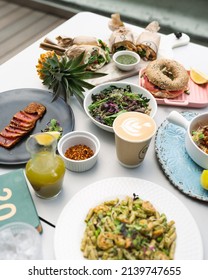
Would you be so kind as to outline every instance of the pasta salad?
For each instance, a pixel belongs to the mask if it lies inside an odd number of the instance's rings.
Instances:
[[[89,210],[85,220],[86,226],[83,238],[81,244],[81,250],[85,258],[94,260],[98,259],[107,260],[157,260],[174,259],[174,256],[176,244],[176,230],[174,220],[168,221],[165,214],[160,214],[149,201],[145,201],[134,194],[133,197],[127,197],[121,200],[117,198],[114,200],[104,202]]]

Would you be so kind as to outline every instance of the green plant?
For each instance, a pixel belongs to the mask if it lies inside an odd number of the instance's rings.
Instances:
[[[70,99],[70,96],[74,95],[83,107],[84,93],[85,89],[91,89],[95,86],[85,81],[85,80],[94,78],[98,78],[107,74],[105,73],[94,72],[86,70],[87,64],[82,63],[84,55],[84,52],[75,58],[69,58],[65,55],[61,56],[56,55],[55,52],[47,52],[46,54],[42,54],[39,59],[37,67],[38,74],[43,81],[44,86],[45,85],[54,92],[54,96],[52,102],[60,96],[63,96],[68,103]]]

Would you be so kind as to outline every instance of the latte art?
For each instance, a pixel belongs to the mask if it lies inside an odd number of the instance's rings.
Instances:
[[[154,120],[148,115],[143,113],[135,112],[126,112],[121,114],[113,121],[113,129],[115,133],[115,137],[116,151],[117,157],[120,163],[126,167],[131,168],[137,167],[141,164],[144,159],[150,143],[152,138],[156,131],[156,124]]]
[[[113,127],[116,134],[123,139],[124,139],[128,141],[142,141],[147,139],[151,137],[155,133],[156,127],[154,120],[149,116],[145,114],[136,112],[127,112],[119,115],[114,122]]]
[[[122,124],[121,123],[121,127],[125,132],[126,133],[135,137],[138,136],[142,136],[142,134],[146,134],[146,130],[149,128],[152,132],[152,125],[149,121],[143,120],[136,118],[129,118],[125,120],[124,120]]]

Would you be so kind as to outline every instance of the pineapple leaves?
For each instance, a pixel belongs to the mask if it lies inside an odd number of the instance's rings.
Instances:
[[[81,65],[80,65],[72,69],[66,69],[65,71],[67,74],[67,71],[70,71],[70,74],[73,74],[83,72],[87,70],[85,70],[87,65],[88,64],[83,64]]]
[[[56,100],[59,96],[60,95],[61,95],[64,89],[62,84],[60,81],[57,86],[56,90],[54,90],[54,92],[52,102]]]
[[[42,66],[39,71],[42,76],[43,84],[45,85],[54,92],[52,102],[60,96],[64,97],[65,101],[69,101],[70,96],[74,95],[81,105],[83,107],[84,93],[85,89],[93,89],[94,85],[84,81],[88,79],[98,78],[106,75],[106,73],[93,72],[86,70],[87,64],[82,63],[84,56],[84,52],[75,58],[69,58],[65,56],[60,57],[54,53],[50,56],[49,56],[42,62]]]
[[[79,102],[82,107],[83,107],[83,103],[84,97],[83,91],[84,89],[73,81],[71,81],[70,85],[72,94],[75,95],[75,96]]]
[[[106,73],[93,72],[89,71],[86,71],[82,72],[73,74],[74,77],[81,79],[88,79],[97,78],[107,75]]]
[[[77,79],[76,82],[76,84],[84,88],[89,89],[91,89],[95,86],[91,84],[84,81],[80,79]],[[84,89],[83,90],[84,92]]]
[[[71,58],[72,62],[69,69],[72,70],[80,65],[83,59],[85,51],[84,53],[83,51],[80,55],[72,59]]]

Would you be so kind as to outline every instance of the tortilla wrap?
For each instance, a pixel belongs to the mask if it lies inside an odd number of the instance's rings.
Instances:
[[[60,46],[65,48],[69,47],[73,45],[90,45],[97,46],[99,45],[98,41],[95,37],[89,36],[78,36],[73,38],[62,36],[58,36],[57,38],[56,36],[57,44]]]
[[[78,36],[74,38],[73,41],[73,45],[84,45],[99,46],[98,40],[94,37],[88,36]]]
[[[111,20],[109,21],[108,26],[111,31],[115,31],[117,29],[122,26],[124,26],[124,24],[121,20],[120,18],[120,14],[116,13],[117,14],[112,14],[111,16]]]
[[[136,44],[137,52],[143,60],[147,61],[151,61],[156,60],[160,42],[160,36],[157,32],[160,28],[158,22],[154,21],[147,26],[145,31],[140,34],[136,41]]]
[[[73,39],[69,37],[63,36],[58,36],[57,38],[56,36],[57,44],[61,47],[66,48],[72,45],[73,43]]]
[[[74,58],[78,56],[82,53],[84,52],[84,55],[82,63],[85,64],[89,63],[89,64],[86,68],[86,69],[91,71],[95,71],[103,67],[107,61],[106,56],[104,50],[100,47],[96,46],[84,45],[73,45],[67,50],[66,51],[66,55],[70,58]],[[100,59],[98,60],[93,60],[92,57],[95,56]],[[90,63],[90,60],[92,60],[92,63]]]
[[[115,30],[111,35],[109,41],[110,48],[112,53],[114,53],[119,50],[125,50],[136,51],[136,47],[134,43],[134,37],[132,31],[124,26]]]

